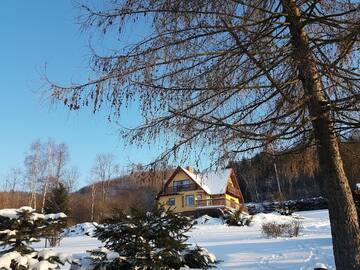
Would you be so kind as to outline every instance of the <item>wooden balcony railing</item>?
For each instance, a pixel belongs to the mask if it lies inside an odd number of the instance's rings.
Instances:
[[[242,206],[238,203],[224,198],[214,198],[210,199],[196,200],[196,207],[199,208],[212,207],[212,206],[216,207],[216,206],[220,207],[224,207],[238,209]]]
[[[173,186],[165,188],[165,190],[163,190],[163,194],[165,195],[168,194],[173,194],[178,192],[185,191],[197,190],[197,186],[195,184],[191,184],[189,185],[185,185]]]

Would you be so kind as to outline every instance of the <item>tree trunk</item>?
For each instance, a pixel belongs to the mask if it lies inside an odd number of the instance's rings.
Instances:
[[[95,218],[94,216],[95,200],[95,184],[92,184],[91,189],[91,220],[93,223]]]
[[[313,55],[309,46],[308,38],[301,22],[301,11],[294,0],[284,0],[283,5],[291,37],[291,43],[293,47],[293,55],[294,63],[297,67],[299,79],[301,80],[306,98],[306,103],[312,122],[314,137],[316,141],[319,163],[320,173],[325,190],[329,203],[329,210],[334,254],[337,270],[345,270],[360,269],[360,232],[358,218],[356,209],[347,177],[344,172],[343,163],[340,154],[338,141],[330,114],[330,108],[325,96],[319,73],[317,69]]]
[[[47,192],[48,184],[48,180],[46,180],[44,187],[43,196],[42,200],[41,213],[44,214],[44,209],[46,200]]]

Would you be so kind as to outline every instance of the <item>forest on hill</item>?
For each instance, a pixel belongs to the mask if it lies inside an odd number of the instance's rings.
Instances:
[[[230,166],[235,169],[242,192],[246,202],[259,202],[277,200],[290,200],[323,196],[322,187],[321,183],[327,179],[321,179],[319,172],[319,168],[316,156],[316,148],[307,148],[305,150],[282,155],[273,155],[262,152],[249,159],[245,159],[236,162],[232,162]],[[356,183],[360,183],[360,140],[357,138],[351,138],[341,142],[340,149],[344,164],[345,170],[352,188],[354,191]]]
[[[281,155],[272,155],[262,152],[249,159],[233,162],[228,165],[236,171],[237,177],[246,202],[256,202],[286,200],[293,200],[323,196],[316,155],[316,150],[313,148],[308,148],[300,152]],[[131,207],[140,207],[144,209],[149,209],[154,205],[156,195],[161,189],[164,182],[171,174],[174,168],[170,167],[161,171],[153,172],[149,172],[139,167],[127,175],[112,180],[105,183],[99,182],[95,183],[97,207],[97,215],[94,220],[98,220],[104,213],[108,213],[110,209],[115,208],[129,209]],[[353,188],[357,182],[360,182],[358,175],[360,175],[360,140],[352,138],[342,142],[341,147],[341,151],[344,161],[345,169]],[[77,201],[83,201],[82,205],[86,206],[91,197],[93,184],[83,188],[73,194]],[[89,216],[90,212],[84,213],[84,208],[80,208],[79,213],[75,216]],[[101,191],[105,188],[108,199],[104,201],[101,197]]]
[[[136,166],[133,171],[121,176],[113,178],[109,180],[105,178],[103,180],[93,181],[88,185],[76,191],[71,192],[68,188],[68,204],[70,209],[69,218],[69,224],[73,224],[90,221],[94,221],[99,222],[106,216],[110,215],[114,209],[119,209],[128,210],[131,208],[140,208],[144,210],[149,210],[154,206],[157,193],[161,190],[162,184],[166,178],[170,176],[171,169],[153,172],[146,171],[140,166]],[[30,192],[26,191],[11,190],[0,192],[0,208],[18,208],[25,205],[28,205],[34,195]],[[35,194],[37,202],[42,202],[44,194],[41,189]],[[38,203],[36,209],[41,212],[42,204]],[[50,194],[46,196],[49,198]]]

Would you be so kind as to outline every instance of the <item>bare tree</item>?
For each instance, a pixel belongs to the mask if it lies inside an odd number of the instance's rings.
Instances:
[[[23,180],[23,173],[21,169],[17,167],[13,167],[15,168],[11,168],[9,173],[7,174],[5,179],[7,188],[6,191],[14,192],[21,188],[20,185],[22,184]]]
[[[66,166],[69,160],[69,153],[67,145],[65,143],[61,143],[57,144],[57,143],[50,139],[46,143],[42,144],[42,155],[43,163],[46,168],[45,170],[45,174],[42,180],[42,199],[41,212],[43,213],[47,195],[49,190],[57,186],[60,182],[64,180],[64,176],[66,175],[67,171]]]
[[[39,140],[31,144],[29,152],[26,156],[24,162],[26,170],[26,177],[30,192],[29,206],[30,206],[36,209],[37,205],[37,193],[39,188],[40,182],[44,177],[45,165],[41,155],[42,155],[42,146]]]
[[[46,199],[49,190],[57,186],[61,181],[65,184],[73,185],[75,182],[78,174],[75,168],[68,168],[67,166],[69,162],[69,151],[67,145],[64,143],[58,143],[50,139],[44,143],[39,140],[36,141],[31,145],[29,153],[25,156],[26,177],[28,182],[31,194],[30,205],[36,207],[37,205],[36,198],[38,193],[42,193],[42,199],[40,207],[42,213],[44,210],[44,206]]]
[[[95,205],[96,201],[97,187],[97,182],[95,180],[91,179],[89,183],[90,187],[90,221],[93,222],[95,221]]]
[[[19,194],[20,193],[15,191],[18,191],[23,185],[23,173],[21,169],[16,167],[12,167],[9,171],[3,178],[2,176],[2,191],[6,192],[11,194],[5,194],[3,201],[4,205],[8,206],[9,205],[14,205],[19,206],[20,199]]]
[[[67,170],[63,178],[64,178],[62,182],[64,183],[70,193],[75,191],[77,187],[78,181],[80,174],[78,167],[74,166],[73,166]]]
[[[92,177],[95,181],[99,182],[101,186],[101,197],[100,218],[102,218],[104,214],[104,209],[106,202],[109,190],[110,179],[111,180],[119,174],[119,166],[115,162],[115,156],[111,154],[98,154],[96,157],[94,166],[93,166],[91,171]]]
[[[45,158],[47,161],[48,173],[48,177],[52,185],[57,185],[59,181],[63,181],[68,170],[67,166],[70,160],[69,149],[65,143],[61,143],[57,144],[57,143],[50,139],[49,139],[45,146],[44,143],[44,151],[46,151],[46,155]]]
[[[360,17],[359,5],[356,1],[282,0],[176,1],[164,0],[146,1],[109,1],[101,12],[83,5],[83,28],[94,27],[106,34],[115,26],[121,34],[132,22],[148,23],[149,34],[134,45],[119,48],[104,56],[94,53],[92,65],[98,76],[84,83],[67,87],[51,84],[52,97],[63,102],[73,111],[89,105],[96,112],[103,106],[108,106],[110,114],[121,119],[123,106],[132,102],[139,104],[144,120],[141,126],[131,129],[124,129],[123,136],[131,142],[140,145],[160,138],[166,142],[168,147],[158,160],[164,160],[181,152],[184,161],[195,148],[202,154],[205,150],[217,166],[236,159],[249,150],[264,149],[270,144],[275,144],[282,151],[315,145],[324,188],[328,197],[335,259],[338,270],[360,269],[360,232],[357,214],[339,150],[338,138],[359,127],[360,74],[358,70],[359,63]]]

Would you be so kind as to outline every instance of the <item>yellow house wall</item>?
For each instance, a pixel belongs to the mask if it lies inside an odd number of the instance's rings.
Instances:
[[[227,200],[231,200],[236,202],[239,203],[239,199],[228,194],[225,194]]]
[[[171,208],[176,212],[181,212],[182,205],[181,196],[182,195],[170,195],[168,196],[161,196],[158,201],[159,204],[164,205],[164,206],[166,209]],[[166,205],[169,198],[175,198],[175,205],[173,206]]]
[[[200,190],[195,190],[193,191],[184,191],[179,194],[173,195],[166,195],[160,196],[159,201],[158,199],[159,204],[161,204],[165,205],[165,208],[172,208],[175,212],[192,211],[196,209],[196,206],[195,208],[197,198],[196,198],[198,193],[203,192]],[[185,204],[186,203],[186,199],[185,199],[187,195],[193,195],[194,197],[195,205],[193,206],[189,206]],[[169,206],[168,207],[167,202],[169,198],[174,198],[175,200],[175,205],[173,206]],[[204,196],[204,194],[202,194],[202,199],[206,199],[210,197],[208,196]],[[184,208],[183,205],[183,200],[184,201]]]
[[[169,186],[172,186],[172,184],[174,181],[181,180],[185,180],[190,178],[183,172],[181,171],[177,173],[173,179],[169,184]]]

